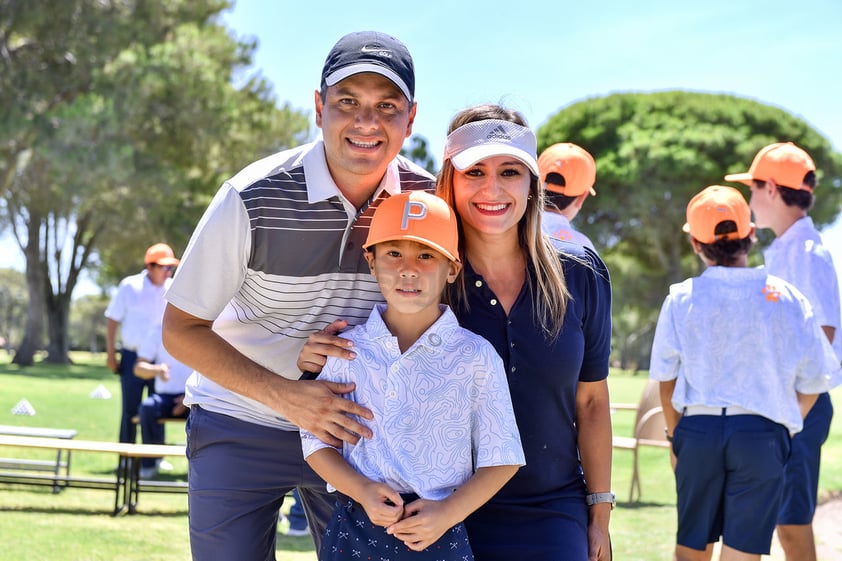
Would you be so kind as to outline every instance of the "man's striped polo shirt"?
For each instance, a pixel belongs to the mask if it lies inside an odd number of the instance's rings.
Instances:
[[[433,189],[433,176],[400,155],[389,167],[370,204],[358,211],[341,195],[328,171],[322,140],[301,147],[285,151],[251,164],[222,186],[196,228],[166,298],[171,304],[193,315],[214,322],[214,330],[246,356],[289,379],[300,378],[296,363],[299,351],[309,335],[338,318],[355,325],[365,321],[375,303],[384,301],[361,251],[373,213],[380,200],[402,190]],[[264,405],[222,388],[197,372],[188,380],[186,403],[255,423],[298,430]]]

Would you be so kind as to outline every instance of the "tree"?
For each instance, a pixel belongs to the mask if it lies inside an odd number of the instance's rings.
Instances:
[[[15,341],[20,341],[23,335],[25,319],[26,319],[27,299],[26,284],[24,274],[13,269],[3,268],[0,272],[0,340],[0,344],[8,353]]]
[[[429,153],[428,141],[425,137],[418,135],[412,135],[409,140],[410,144],[409,150],[405,147],[401,149],[401,154],[433,174],[437,173],[435,160]]]
[[[70,330],[70,348],[87,350],[93,353],[99,352],[105,349],[106,329],[103,319],[105,310],[109,302],[109,298],[104,295],[86,295],[73,301],[71,312]]]
[[[310,132],[308,118],[286,107],[278,108],[267,83],[261,78],[247,77],[239,88],[232,85],[232,77],[249,66],[255,44],[234,41],[215,19],[229,3],[217,0],[166,0],[117,2],[81,0],[58,3],[34,0],[3,2],[0,41],[4,70],[0,75],[0,101],[5,109],[0,120],[0,187],[7,221],[24,254],[30,305],[26,333],[14,359],[17,364],[29,364],[40,345],[41,326],[47,316],[49,361],[67,362],[69,302],[80,272],[100,258],[108,279],[136,271],[145,247],[162,239],[181,249],[220,181],[259,153],[267,153],[295,143]]]
[[[724,183],[724,174],[747,170],[758,149],[775,141],[791,140],[811,153],[818,168],[819,186],[816,191],[821,203],[810,213],[818,226],[832,222],[842,204],[842,155],[833,152],[830,142],[800,119],[778,108],[730,95],[670,91],[647,94],[618,94],[586,100],[563,109],[538,130],[539,151],[555,142],[568,141],[579,144],[593,154],[597,163],[597,197],[588,201],[577,219],[578,225],[596,243],[612,274],[615,302],[614,347],[627,367],[636,362],[647,368],[649,348],[658,311],[670,284],[699,273],[702,267],[681,230],[688,200],[705,186]],[[746,186],[736,185],[748,194]]]

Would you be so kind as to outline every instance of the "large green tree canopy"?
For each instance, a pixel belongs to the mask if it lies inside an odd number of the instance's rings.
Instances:
[[[702,267],[681,228],[685,221],[686,204],[694,194],[710,184],[725,184],[725,174],[747,170],[759,148],[774,142],[792,141],[810,153],[816,163],[819,185],[815,191],[817,203],[810,214],[818,226],[832,222],[838,213],[842,202],[842,155],[834,152],[829,141],[801,119],[779,108],[736,96],[680,91],[618,94],[588,99],[564,108],[537,131],[539,151],[556,142],[575,142],[589,151],[597,162],[596,196],[587,200],[575,224],[592,239],[611,270],[615,296],[615,354],[624,365],[648,365],[649,344],[659,308],[670,284],[699,273]],[[748,187],[732,183],[747,196]],[[769,242],[770,236],[761,232],[761,241]],[[759,252],[754,251],[753,262],[759,262]]]
[[[309,117],[278,104],[266,80],[248,74],[255,43],[236,40],[219,22],[219,15],[230,3],[222,0],[0,0],[0,218],[11,230],[25,257],[29,300],[26,334],[15,356],[15,363],[30,364],[47,316],[49,361],[67,362],[69,301],[81,271],[100,261],[99,271],[112,280],[142,268],[143,249],[157,241],[169,241],[179,252],[220,182],[255,158],[294,144],[309,136]]]

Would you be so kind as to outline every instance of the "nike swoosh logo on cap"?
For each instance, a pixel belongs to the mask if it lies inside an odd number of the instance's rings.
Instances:
[[[378,54],[382,56],[386,56],[391,57],[392,55],[391,50],[380,47],[372,47],[366,45],[359,50],[364,53],[374,53]]]

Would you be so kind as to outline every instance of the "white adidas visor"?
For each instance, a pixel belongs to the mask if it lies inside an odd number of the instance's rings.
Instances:
[[[504,120],[489,119],[469,123],[458,128],[448,135],[444,151],[444,159],[450,159],[452,164],[458,171],[462,171],[482,160],[490,157],[508,155],[522,162],[536,177],[540,176],[537,160],[537,143],[535,135],[529,128]]]

